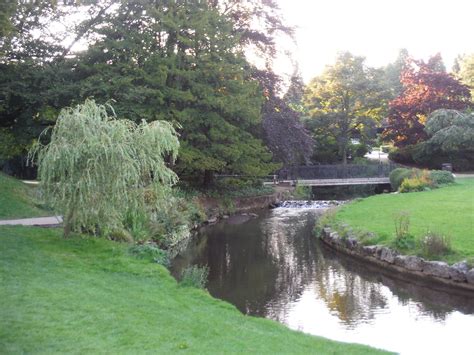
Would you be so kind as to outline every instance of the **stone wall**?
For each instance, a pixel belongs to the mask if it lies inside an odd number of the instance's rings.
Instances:
[[[474,292],[474,268],[469,269],[467,262],[460,262],[450,266],[447,263],[439,261],[429,261],[417,256],[403,255],[394,250],[387,247],[378,245],[364,246],[359,243],[356,239],[350,237],[346,238],[342,238],[330,228],[327,227],[322,230],[320,237],[322,241],[333,249],[382,267],[389,271],[403,274],[410,277],[419,278],[428,281],[446,286],[454,287],[459,290],[470,291]]]

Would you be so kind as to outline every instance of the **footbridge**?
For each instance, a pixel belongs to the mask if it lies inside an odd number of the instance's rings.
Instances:
[[[354,164],[297,166],[281,169],[273,178],[273,182],[267,182],[264,184],[286,184],[304,186],[333,186],[356,185],[379,185],[390,184],[389,176],[391,171],[399,166],[392,163],[385,164],[379,163],[380,164],[356,165]]]

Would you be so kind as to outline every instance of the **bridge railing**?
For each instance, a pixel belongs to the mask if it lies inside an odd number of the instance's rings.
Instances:
[[[360,165],[350,164],[344,165],[340,164],[336,165],[324,165],[298,166],[281,169],[278,173],[279,180],[315,179],[340,179],[359,178],[382,177],[388,177],[391,171],[398,167],[398,165],[393,163],[389,163],[387,164],[374,164]]]

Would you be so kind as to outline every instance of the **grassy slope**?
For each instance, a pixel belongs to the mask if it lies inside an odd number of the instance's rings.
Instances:
[[[0,219],[24,218],[51,215],[52,213],[44,210],[37,206],[33,202],[35,188],[27,185],[17,180],[2,173],[0,173]]]
[[[354,202],[343,207],[336,215],[337,220],[347,223],[355,229],[374,232],[380,236],[377,241],[388,245],[394,237],[395,233],[394,215],[401,211],[409,211],[410,221],[410,232],[418,238],[422,237],[427,230],[451,236],[452,245],[454,253],[445,257],[445,260],[453,262],[461,259],[474,257],[474,178],[458,179],[456,184],[427,192],[421,192],[398,194],[387,194],[374,196]]]
[[[369,354],[378,351],[362,346],[339,343],[289,330],[276,322],[242,315],[230,304],[214,299],[204,291],[178,286],[167,270],[159,265],[135,259],[127,255],[126,246],[105,240],[88,238],[61,239],[59,230],[21,227],[0,227],[0,274],[1,278],[0,299],[0,316],[2,323],[0,330],[0,353],[35,352],[93,352],[132,353],[150,351],[169,354],[183,348],[190,352],[212,353],[234,352],[257,353],[316,353]]]

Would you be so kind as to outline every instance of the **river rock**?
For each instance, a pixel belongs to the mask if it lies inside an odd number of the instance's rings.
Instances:
[[[395,265],[397,265],[411,271],[422,271],[423,269],[423,259],[419,257],[415,256],[397,255],[394,260]]]
[[[449,269],[450,278],[454,281],[459,282],[466,282],[466,273],[458,269],[454,268],[451,266]]]
[[[374,256],[376,253],[376,251],[379,247],[376,245],[369,245],[371,246],[366,246],[362,247],[362,251],[364,255],[369,256]]]
[[[467,273],[469,269],[468,265],[466,261],[462,261],[452,265],[450,268],[450,276],[454,281],[461,282],[466,282],[466,273]]]
[[[216,216],[209,218],[207,221],[207,223],[212,224],[217,222],[218,218]]]
[[[448,279],[450,278],[450,268],[448,264],[444,262],[438,261],[425,261],[424,264],[423,269],[423,273],[425,273],[429,275],[441,278]]]
[[[345,241],[345,245],[347,248],[352,250],[355,249],[358,243],[358,241],[353,237],[348,237]]]
[[[459,262],[452,265],[452,268],[456,269],[464,273],[467,273],[469,270],[469,266],[466,260]]]
[[[386,247],[382,247],[381,249],[380,256],[380,260],[393,264],[395,260],[395,258],[398,254],[397,252],[391,249]]]
[[[468,283],[473,284],[474,284],[474,268],[470,269],[466,274],[466,278]]]

